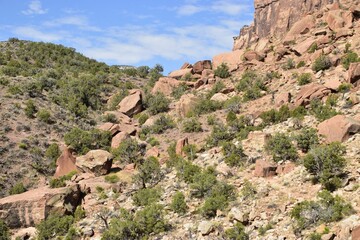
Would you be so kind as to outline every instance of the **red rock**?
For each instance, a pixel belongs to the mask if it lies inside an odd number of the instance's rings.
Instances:
[[[331,10],[333,11],[329,11],[327,17],[326,16],[326,21],[328,24],[328,26],[331,30],[336,32],[337,31],[344,28],[348,29],[352,27],[353,17],[353,15],[351,11],[337,10]]]
[[[260,61],[264,61],[264,56],[255,51],[249,50],[251,51],[246,51],[243,56],[246,61],[251,61],[255,60]]]
[[[109,122],[107,122],[103,124],[98,127],[99,130],[106,131],[110,131],[110,129],[116,124]]]
[[[76,158],[76,165],[78,169],[82,172],[87,173],[92,173],[96,176],[100,176],[109,173],[110,170],[112,165],[113,156],[109,152],[102,150],[90,150],[86,155],[80,156]]]
[[[160,155],[159,149],[157,147],[153,147],[151,148],[147,151],[145,156],[148,157],[159,157]]]
[[[277,167],[264,160],[256,160],[254,174],[255,177],[268,177],[275,176],[276,174]]]
[[[212,68],[211,61],[212,60],[202,60],[204,61],[199,61],[194,64],[193,67],[193,72],[198,74],[202,74],[203,70],[207,69],[211,69]]]
[[[283,92],[285,93],[280,93],[280,94],[276,96],[275,100],[275,104],[278,108],[279,107],[285,104],[290,103],[292,97],[290,93],[288,92]]]
[[[358,226],[352,230],[351,236],[352,238],[350,239],[355,240],[360,240],[360,225]]]
[[[176,112],[179,116],[184,117],[186,117],[187,114],[192,111],[198,99],[194,94],[183,94],[177,103],[176,106]]]
[[[294,170],[295,166],[296,166],[295,164],[291,162],[286,162],[288,163],[282,164],[277,166],[276,170],[276,174],[281,175],[281,174],[285,174],[289,173]]]
[[[305,34],[309,32],[310,30],[314,28],[315,24],[315,20],[312,15],[308,15],[306,16],[294,23],[294,24],[289,31],[286,36],[284,42],[289,41],[295,40],[296,37],[301,34]]]
[[[307,53],[311,46],[315,43],[316,43],[316,40],[314,39],[308,39],[306,40],[301,42],[293,47],[293,51],[294,49],[298,54],[303,55],[305,53]]]
[[[340,78],[334,77],[336,78],[326,79],[324,85],[324,86],[335,91],[337,91],[338,87],[343,83],[338,79]]]
[[[181,82],[173,78],[167,77],[161,77],[155,84],[155,85],[152,90],[152,93],[160,92],[164,94],[166,96],[170,96],[174,88],[178,87],[181,83]]]
[[[57,166],[54,177],[58,178],[59,177],[66,175],[71,172],[73,171],[77,171],[76,164],[75,166],[76,158],[72,155],[72,151],[66,147],[65,147],[62,152],[62,153],[58,159],[57,158],[56,164]]]
[[[210,100],[214,101],[223,102],[227,101],[229,98],[226,94],[221,93],[217,93],[213,95]]]
[[[319,134],[324,136],[326,140],[326,142],[332,142],[337,141],[341,142],[345,141],[353,135],[359,132],[360,132],[360,122],[351,118],[342,115],[338,115],[326,120],[318,125],[318,132]]]
[[[137,131],[137,130],[133,125],[123,124],[116,124],[111,127],[110,132],[111,132],[113,136],[117,134],[119,132],[124,132],[130,135],[135,135]]]
[[[118,107],[119,111],[125,114],[130,117],[131,117],[139,113],[143,110],[142,101],[142,95],[141,90],[136,89],[129,92],[129,95],[122,100],[119,104]]]
[[[348,82],[355,85],[355,86],[359,85],[360,75],[360,63],[351,63],[348,72]]]
[[[202,78],[208,79],[206,78],[213,77],[213,70],[209,69],[204,69],[202,72],[202,76],[201,74]]]
[[[321,99],[331,93],[331,90],[322,85],[314,83],[312,83],[303,87],[297,95],[295,99],[295,106],[305,106],[309,104],[311,100],[316,99]]]
[[[119,147],[120,143],[124,141],[124,140],[129,138],[130,137],[128,133],[126,132],[121,132],[117,133],[112,139],[111,146],[111,148],[115,148]]]
[[[188,74],[192,74],[193,72],[194,71],[190,68],[186,68],[184,69],[176,70],[171,72],[169,75],[169,77],[177,79],[181,79],[183,77]]]
[[[181,155],[184,156],[183,148],[187,145],[189,144],[188,139],[187,137],[180,139],[177,141],[176,148],[176,153],[177,155]]]
[[[130,124],[132,121],[130,117],[126,115],[121,112],[117,111],[105,111],[104,115],[111,114],[113,114],[116,118],[118,123],[125,124]]]
[[[223,63],[227,64],[228,68],[229,66],[229,71],[233,71],[239,68],[239,64],[243,63],[242,62],[241,56],[243,55],[243,51],[241,50],[236,50],[236,51],[224,53],[214,56],[212,61],[213,63],[213,69],[215,69]]]
[[[180,70],[181,69],[193,68],[192,67],[192,65],[190,63],[186,62],[181,66]]]

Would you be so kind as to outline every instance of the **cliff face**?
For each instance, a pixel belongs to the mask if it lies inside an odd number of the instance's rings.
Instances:
[[[329,4],[335,3],[333,2],[337,0],[255,0],[254,3],[255,6],[254,23],[241,29],[239,36],[234,38],[234,50],[245,48],[250,44],[257,41],[257,40],[271,36],[276,37],[281,37],[299,20],[305,15],[315,12]]]

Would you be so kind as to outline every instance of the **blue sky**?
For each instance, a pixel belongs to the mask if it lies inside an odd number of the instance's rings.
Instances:
[[[193,63],[198,60],[211,59],[214,55],[231,50],[233,41],[232,37],[238,35],[239,31],[242,26],[251,22],[253,17],[253,0],[180,0],[176,1],[162,0],[104,0],[100,1],[90,0],[0,0],[1,5],[0,14],[0,40],[6,40],[11,37],[28,40],[57,43],[73,48],[87,56],[111,64],[124,64],[137,66],[146,65],[151,67],[158,63],[163,65],[166,73],[179,68],[185,62]]]

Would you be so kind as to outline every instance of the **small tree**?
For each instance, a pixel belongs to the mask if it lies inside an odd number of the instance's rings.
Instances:
[[[319,140],[316,129],[310,128],[303,128],[298,135],[295,136],[295,139],[297,143],[297,146],[304,152],[308,152],[312,147],[317,145],[319,144]]]
[[[278,162],[284,160],[282,161],[288,160],[295,161],[298,157],[297,151],[292,143],[290,138],[286,135],[282,133],[277,133],[266,143],[265,148],[266,150],[272,154],[273,158],[274,161]]]
[[[37,113],[37,109],[33,100],[28,100],[25,104],[26,106],[24,110],[25,111],[25,115],[29,118],[34,118],[35,116],[36,111]]]
[[[158,92],[154,94],[155,95],[150,94],[146,97],[145,101],[145,105],[148,111],[151,115],[156,115],[156,114],[168,111],[169,109],[170,100],[162,93],[160,92]]]
[[[230,75],[229,68],[226,63],[223,63],[221,64],[216,68],[214,72],[215,76],[217,76],[221,78],[228,78]]]
[[[314,62],[312,66],[312,70],[315,72],[317,72],[321,70],[325,70],[330,68],[331,66],[331,62],[328,56],[324,55],[319,56]]]
[[[138,143],[135,139],[129,138],[121,142],[118,148],[112,150],[113,156],[114,154],[114,159],[127,164],[133,163],[137,164],[141,162],[142,158],[141,149]]]
[[[140,206],[147,206],[151,204],[155,203],[159,201],[161,197],[161,193],[160,189],[156,188],[144,188],[139,190],[133,195],[133,197],[132,198],[134,202],[135,205]]]
[[[185,120],[183,124],[183,131],[187,133],[197,132],[201,132],[202,130],[201,123],[195,118],[190,118],[192,119]]]
[[[172,199],[172,201],[170,207],[173,211],[179,214],[183,214],[186,213],[188,206],[186,204],[185,199],[185,195],[181,192],[176,192]]]
[[[71,216],[62,216],[55,214],[49,216],[39,224],[36,226],[37,232],[37,239],[42,240],[52,239],[55,236],[65,236],[75,219]]]
[[[142,163],[138,168],[138,172],[134,177],[135,182],[139,183],[140,184],[142,188],[146,188],[148,184],[149,185],[152,186],[158,183],[161,179],[162,175],[159,161],[154,157],[150,157]]]
[[[41,109],[37,114],[38,115],[36,115],[39,120],[46,123],[51,123],[51,115],[49,111],[45,109]]]
[[[9,229],[3,220],[0,219],[0,240],[8,240],[12,239],[10,237],[10,233]]]

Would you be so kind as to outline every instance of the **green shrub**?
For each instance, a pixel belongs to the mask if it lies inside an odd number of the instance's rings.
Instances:
[[[337,90],[339,91],[337,92],[344,93],[349,92],[352,86],[351,84],[347,83],[344,83],[340,84]]]
[[[225,239],[228,240],[248,240],[250,239],[248,234],[245,231],[245,227],[239,222],[238,222],[231,228],[226,230],[225,233]]]
[[[148,115],[144,113],[140,113],[139,115],[138,113],[137,119],[138,117],[139,124],[142,125],[149,119],[149,116]]]
[[[266,143],[265,147],[266,151],[270,152],[272,155],[274,161],[276,162],[288,160],[294,161],[297,160],[298,156],[296,149],[292,143],[290,138],[285,134],[281,133],[277,133]]]
[[[155,93],[157,94],[151,95],[153,94],[148,94],[148,95],[145,99],[145,104],[144,104],[146,108],[151,115],[155,115],[159,113],[166,112],[170,109],[169,108],[170,101],[163,93],[159,92]]]
[[[109,227],[103,234],[101,238],[103,240],[108,240],[135,239],[139,239],[141,238],[143,233],[141,233],[137,223],[138,222],[134,221],[134,217],[132,213],[124,209],[120,209],[120,214],[119,218],[115,218],[111,219],[109,226]]]
[[[101,149],[108,150],[110,146],[111,142],[111,133],[107,131],[102,131],[98,129],[93,129],[89,131],[86,131],[76,127],[77,128],[74,128],[69,132],[65,134],[64,138],[66,145],[67,145],[73,148],[78,154],[82,155],[87,153],[88,151],[96,149]]]
[[[230,142],[224,142],[224,143],[222,146],[222,151],[224,156],[224,160],[226,164],[232,167],[239,166],[243,166],[246,161],[246,156],[243,151],[243,149],[241,145],[237,146],[234,144]]]
[[[242,92],[244,92],[243,99],[244,101],[248,101],[257,99],[261,97],[262,97],[262,95],[261,91],[266,91],[267,89],[264,83],[264,82],[263,78],[253,71],[246,71],[242,76],[242,77],[239,82],[235,87],[237,91]]]
[[[192,144],[186,144],[188,145],[184,146],[183,150],[182,150],[185,154],[189,160],[193,161],[196,157],[197,150],[196,145]]]
[[[115,95],[114,94],[111,98],[108,106],[109,110],[116,110],[119,103],[129,94],[128,89],[123,86],[122,86]]]
[[[54,162],[58,159],[61,154],[61,153],[60,149],[57,143],[52,143],[47,149],[45,153],[45,156],[53,162]]]
[[[308,53],[314,53],[318,48],[318,46],[316,42],[314,42],[310,47],[308,50]]]
[[[171,95],[173,97],[178,100],[179,99],[180,99],[183,94],[188,90],[188,86],[184,83],[181,83],[180,85],[174,88],[173,89]]]
[[[286,62],[286,63],[283,64],[282,67],[283,70],[290,70],[295,68],[295,62],[292,58],[288,58]]]
[[[227,142],[232,140],[235,138],[234,134],[231,133],[227,127],[222,124],[216,124],[218,125],[214,125],[211,133],[206,140],[207,145],[208,147],[212,147],[219,146],[225,142]]]
[[[193,183],[194,181],[195,176],[201,172],[201,168],[198,166],[194,164],[189,161],[181,160],[179,160],[175,166],[177,172],[177,176],[178,178],[183,180],[187,183]]]
[[[209,169],[198,173],[195,175],[192,183],[190,186],[192,190],[192,196],[194,196],[197,198],[201,198],[209,195],[210,191],[213,186],[217,181],[216,177],[214,173],[211,169]]]
[[[183,122],[183,131],[187,133],[197,132],[201,132],[202,130],[201,123],[195,118],[191,118],[186,120]]]
[[[158,141],[155,137],[151,137],[146,140],[148,144],[149,143],[151,146],[155,146],[160,145],[159,139]]]
[[[215,94],[220,92],[220,91],[226,87],[224,83],[221,81],[217,81],[213,86],[211,90],[207,93],[206,98],[209,99]]]
[[[28,100],[25,104],[26,106],[24,110],[25,111],[25,115],[29,118],[34,118],[37,111],[37,109],[33,100]]]
[[[107,114],[102,117],[102,121],[105,122],[115,123],[113,124],[118,123],[118,120],[115,114],[108,114],[110,113]]]
[[[77,222],[82,219],[86,217],[86,213],[84,209],[79,205],[80,206],[77,206],[75,211],[74,214],[74,221]]]
[[[346,160],[343,156],[346,150],[344,146],[337,142],[334,142],[328,145],[322,145],[314,148],[310,150],[308,154],[304,158],[304,165],[307,170],[313,175],[315,181],[319,182],[328,190],[332,191],[339,187],[341,183],[340,178],[345,174],[344,169],[346,165]]]
[[[270,110],[262,113],[261,112],[260,117],[263,121],[262,125],[265,126],[272,125],[270,124],[275,124],[286,121],[287,119],[291,117],[291,112],[288,106],[287,105],[283,105],[279,110],[273,109]]]
[[[1,218],[0,221],[0,240],[8,240],[12,239],[10,237],[10,233],[9,229],[5,223]]]
[[[315,116],[317,120],[321,122],[326,120],[338,114],[338,112],[329,105],[326,105],[322,104],[321,100],[315,99],[310,102],[310,113]]]
[[[217,121],[216,117],[214,116],[216,115],[210,115],[208,116],[207,117],[207,124],[210,125],[215,125]]]
[[[303,73],[298,77],[297,81],[299,85],[305,85],[311,82],[312,80],[311,73]]]
[[[62,216],[55,214],[52,215],[49,215],[46,219],[41,222],[40,224],[36,225],[37,233],[37,239],[42,240],[52,239],[55,236],[59,237],[61,236],[65,236],[75,219],[71,216]]]
[[[9,193],[10,195],[19,194],[27,191],[22,182],[19,182],[13,186],[10,190]]]
[[[349,69],[351,63],[359,62],[360,60],[360,58],[359,58],[357,53],[350,51],[348,51],[343,57],[341,61],[344,68],[347,70]]]
[[[297,64],[296,68],[300,68],[305,66],[306,65],[305,61],[301,61]]]
[[[134,181],[138,183],[142,188],[146,188],[148,185],[151,186],[155,185],[161,180],[162,176],[161,171],[160,164],[157,158],[155,157],[150,157],[144,161],[138,168],[138,171],[136,175],[134,175]]]
[[[222,108],[222,103],[217,101],[211,100],[204,97],[199,100],[198,101],[195,105],[192,113],[188,114],[190,115],[193,114],[196,116],[213,112]]]
[[[120,179],[119,178],[116,174],[113,174],[105,176],[105,181],[109,183],[115,183],[119,182]]]
[[[244,200],[251,199],[253,199],[255,196],[257,192],[256,188],[255,187],[249,180],[245,179],[241,190],[240,193]]]
[[[324,56],[326,55],[321,55],[321,56],[317,58],[314,62],[312,66],[312,70],[315,72],[317,72],[321,70],[325,70],[330,68],[331,66],[331,62],[329,58],[330,57]]]
[[[239,113],[241,105],[241,97],[237,96],[235,96],[225,101],[223,105],[224,105],[223,108],[228,111],[231,112],[235,113]]]
[[[67,181],[71,179],[77,172],[75,171],[73,171],[71,172],[66,175],[62,176],[58,178],[52,178],[49,182],[50,188],[58,188],[65,187],[66,185],[65,181]]]
[[[326,105],[333,107],[336,106],[338,99],[338,95],[336,94],[332,94],[328,95],[328,96],[326,100]]]
[[[176,127],[176,125],[170,116],[168,116],[163,114],[159,116],[160,117],[156,119],[154,123],[150,128],[150,132],[152,133],[159,134],[164,133],[166,130],[171,129]]]
[[[136,164],[140,162],[142,157],[140,151],[140,147],[138,143],[135,139],[129,138],[121,142],[119,146],[111,151],[114,156],[114,160],[119,161],[126,164],[136,163]]]
[[[319,201],[304,201],[299,203],[292,209],[291,213],[291,217],[296,220],[296,227],[299,229],[304,229],[316,226],[322,222],[328,223],[338,221],[354,212],[352,206],[344,201],[341,197],[337,196],[332,196],[330,192],[325,190],[318,193]]]
[[[161,192],[160,189],[156,188],[145,188],[138,190],[132,197],[133,201],[136,206],[147,206],[151,204],[156,203],[160,200],[161,196]]]
[[[223,196],[219,196],[217,197],[208,197],[205,201],[204,205],[202,206],[201,211],[202,215],[207,218],[211,218],[216,216],[216,211],[222,209],[224,209],[225,198]]]
[[[268,230],[273,229],[273,227],[272,223],[269,223],[264,226],[264,227],[262,226],[258,229],[259,235],[263,236]]]
[[[298,135],[295,136],[295,139],[297,143],[298,148],[300,148],[303,152],[307,152],[313,147],[319,144],[319,139],[317,134],[317,130],[313,128],[303,128]]]
[[[51,115],[49,111],[45,109],[41,109],[41,111],[40,109],[36,116],[40,121],[47,123],[51,123]]]
[[[172,199],[172,201],[170,205],[170,207],[175,213],[182,214],[186,213],[188,206],[186,204],[185,200],[185,196],[181,191],[180,193],[179,191],[175,193]]]
[[[219,77],[222,78],[228,78],[230,76],[229,67],[224,63],[223,63],[217,67],[214,72],[214,75]]]
[[[137,75],[141,78],[146,78],[148,76],[150,69],[150,67],[148,66],[140,66],[135,70],[137,71]]]

